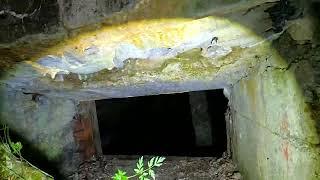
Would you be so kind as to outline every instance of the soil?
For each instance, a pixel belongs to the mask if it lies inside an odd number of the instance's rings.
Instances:
[[[231,159],[224,155],[222,158],[206,157],[178,157],[172,156],[167,158],[162,166],[158,168],[154,169],[156,174],[156,180],[240,180],[241,176],[237,169],[236,165],[232,161]],[[132,175],[137,162],[138,156],[122,156],[124,155],[110,156],[111,155],[98,158],[93,158],[89,161],[86,162],[81,165],[76,173],[69,177],[70,180],[109,180],[115,173],[119,169],[127,172],[127,175]],[[145,160],[148,159],[148,160],[152,157],[145,156]]]

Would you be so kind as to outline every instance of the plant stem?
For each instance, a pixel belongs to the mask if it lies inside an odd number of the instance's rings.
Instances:
[[[18,159],[22,162],[24,162],[29,165],[35,169],[39,171],[48,177],[52,178],[53,180],[53,176],[50,175],[40,169],[29,162],[24,158],[22,156],[20,152],[20,150],[16,153],[20,156],[18,158],[12,151],[13,147],[11,146],[12,142],[9,135],[9,129],[5,124],[3,128],[4,134],[4,138],[3,140],[1,136],[0,139],[3,145],[3,149],[12,157],[10,158],[15,160]],[[7,168],[12,171],[20,177],[23,178],[22,176],[16,173],[16,172],[9,168],[5,166]],[[1,146],[0,148],[2,148]]]
[[[147,171],[148,171],[154,167],[155,166],[152,166],[148,168],[143,171],[139,174],[136,174],[128,177],[128,179],[138,176],[142,174]]]
[[[39,171],[45,175],[51,178],[52,178],[54,177],[45,172],[40,169],[29,162],[24,158],[20,155],[20,157],[22,160],[23,161],[24,161],[32,167]]]

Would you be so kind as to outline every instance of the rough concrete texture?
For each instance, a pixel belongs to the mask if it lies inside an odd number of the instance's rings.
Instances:
[[[288,31],[293,39],[299,43],[303,43],[302,44],[313,39],[314,39],[314,33],[316,29],[314,22],[314,21],[311,16],[306,16],[308,17],[301,18],[291,22],[290,26],[288,29]]]
[[[0,49],[2,77],[1,84],[6,89],[2,94],[1,116],[3,120],[20,133],[29,141],[39,143],[39,147],[50,159],[69,152],[64,149],[65,142],[71,142],[71,134],[61,134],[63,128],[70,128],[69,123],[75,111],[73,100],[92,100],[96,99],[147,95],[220,88],[226,88],[226,94],[230,94],[232,142],[232,152],[245,179],[251,180],[262,179],[320,179],[319,138],[319,76],[317,69],[319,65],[319,48],[304,44],[297,45],[289,38],[274,44],[275,50],[264,38],[275,39],[279,34],[265,33],[266,28],[273,25],[264,9],[273,5],[261,0],[242,1],[205,1],[191,1],[170,1],[151,0],[137,1],[133,7],[126,10],[121,5],[109,11],[115,11],[104,20],[98,19],[105,14],[91,1],[59,1],[59,22],[65,26],[55,34],[27,36],[15,42],[2,44]],[[190,49],[180,52],[175,56],[157,61],[151,61],[146,58],[129,57],[123,68],[105,69],[83,76],[75,71],[66,75],[54,76],[61,64],[55,65],[55,69],[39,65],[38,60],[46,55],[55,55],[63,59],[63,52],[81,46],[80,51],[95,45],[105,47],[113,43],[103,34],[113,32],[116,44],[125,41],[140,48],[158,50],[162,46],[176,50],[186,45],[185,38],[191,28],[200,38],[203,32],[195,29],[200,26],[213,29],[219,40],[211,53],[220,55],[225,48],[231,51],[220,56],[208,57],[203,46],[193,45]],[[299,24],[290,28],[291,36],[295,39],[310,39],[311,32],[302,37]],[[131,20],[161,17],[171,17],[162,21],[148,20],[111,27],[106,25],[121,23]],[[97,26],[71,31],[70,29],[88,24],[79,19],[85,13],[89,23],[99,22]],[[207,15],[218,15],[224,18],[211,17],[201,21],[181,20],[180,17],[195,17]],[[287,15],[276,20],[280,25],[289,19]],[[172,23],[178,28],[166,29]],[[91,68],[93,64],[89,60],[86,67]],[[61,4],[62,2],[71,5],[69,12],[68,7]],[[9,41],[23,35],[13,35]],[[43,139],[35,138],[43,132]],[[103,63],[112,63],[112,58]],[[94,40],[94,36],[105,38]],[[180,26],[186,22],[188,26]],[[96,29],[87,33],[88,29]],[[63,69],[69,71],[72,67]]]
[[[243,79],[234,85],[232,91],[230,101],[232,117],[231,130],[232,128],[232,149],[234,157],[238,164],[245,179],[319,179],[320,169],[319,127],[318,116],[314,115],[319,110],[312,108],[312,104],[319,104],[318,100],[313,99],[310,106],[310,95],[309,91],[313,89],[310,83],[317,87],[312,79],[317,77],[317,72],[311,68],[304,68],[305,72],[296,66],[301,66],[302,68],[310,63],[315,63],[314,59],[320,58],[306,55],[304,60],[296,62],[289,62],[284,66],[275,65],[269,61],[277,62],[294,61],[294,58],[303,58],[300,55],[304,53],[314,54],[318,51],[315,49],[289,44],[295,42],[286,37],[286,40],[274,43],[280,52],[284,53],[282,57],[273,53],[261,66],[260,70],[252,74],[247,78]],[[301,83],[296,79],[300,77],[304,77]],[[318,96],[316,91],[311,97]],[[285,55],[286,51],[292,52]]]
[[[0,43],[9,43],[17,39],[29,34],[44,33],[54,33],[57,29],[59,25],[59,8],[56,0],[45,0],[47,1],[40,0],[26,1],[12,0],[8,1],[2,0],[4,1],[0,1]]]
[[[210,17],[197,20],[178,20],[143,21],[113,28],[108,28],[92,33],[88,33],[60,44],[33,58],[33,60],[19,65],[4,78],[1,82],[15,89],[52,96],[65,97],[81,100],[87,100],[103,98],[135,96],[151,94],[208,89],[223,88],[235,82],[241,77],[246,76],[250,70],[259,60],[258,56],[262,58],[268,49],[264,39],[260,38],[248,29],[228,20],[214,17]],[[74,58],[68,58],[65,54],[66,49],[74,49],[74,53],[81,57],[86,56],[83,50],[92,46],[97,46],[102,51],[90,58],[85,58],[82,64],[78,66],[73,63]],[[119,48],[129,55],[123,68],[114,67]],[[54,56],[47,56],[46,61],[38,62],[39,58],[52,54],[60,54],[61,60],[49,59]],[[156,59],[150,59],[148,55],[146,59],[131,59],[144,53],[151,54]],[[163,49],[172,51],[174,56],[166,54],[156,54]],[[118,45],[124,42],[135,48],[123,48]],[[104,56],[104,47],[111,53]],[[109,33],[109,40],[103,41],[105,35]],[[212,41],[213,37],[219,37],[217,43]],[[67,73],[66,75],[58,76],[60,72]],[[100,67],[105,69],[99,71]],[[96,72],[90,74],[86,72]],[[100,38],[92,38],[97,36]],[[76,74],[71,72],[81,73]]]
[[[115,1],[105,0],[98,0],[94,1],[90,0],[58,0],[59,5],[60,9],[60,16],[62,21],[65,28],[69,29],[73,29],[78,28],[85,25],[97,23],[109,16],[113,13],[122,11],[127,10],[135,6],[137,0],[119,0]]]
[[[0,43],[10,43],[15,40],[23,37],[27,35],[35,35],[42,34],[54,36],[63,32],[67,36],[77,32],[77,28],[85,27],[88,29],[94,29],[103,24],[118,24],[141,19],[150,19],[170,17],[182,17],[186,18],[193,17],[202,17],[211,14],[223,14],[241,10],[268,2],[274,2],[277,0],[231,0],[227,1],[219,0],[214,1],[206,0],[119,0],[115,1],[105,0],[45,0],[47,1],[39,0],[21,2],[20,0],[0,1],[0,24],[6,24],[0,27]]]
[[[64,169],[64,171],[72,171],[72,170],[79,159],[70,157],[76,150],[76,146],[73,139],[73,116],[75,115],[76,107],[73,101],[65,99],[50,98],[37,94],[25,94],[20,91],[18,91],[11,89],[3,88],[1,89],[0,114],[1,122],[7,124],[11,131],[18,134],[23,144],[31,145],[31,149],[35,150],[35,152],[40,152],[37,155],[39,159],[43,158],[47,159],[50,163],[58,165],[60,169]]]

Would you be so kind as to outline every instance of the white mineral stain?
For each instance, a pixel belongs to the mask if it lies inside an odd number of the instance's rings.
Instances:
[[[54,78],[56,74],[65,74],[74,73],[83,75],[95,73],[104,69],[122,68],[125,61],[129,59],[146,59],[151,61],[167,59],[174,57],[183,52],[196,48],[202,48],[202,56],[212,58],[224,56],[228,54],[232,51],[232,47],[241,47],[245,48],[258,44],[263,40],[250,31],[243,27],[226,19],[210,17],[195,20],[189,19],[165,19],[134,22],[119,26],[103,28],[94,32],[84,34],[69,40],[60,46],[48,51],[48,54],[39,59],[36,66],[39,67],[44,74],[48,73]]]

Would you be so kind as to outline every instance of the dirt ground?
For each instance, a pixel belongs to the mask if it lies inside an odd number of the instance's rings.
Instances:
[[[241,176],[236,167],[230,159],[225,156],[219,159],[212,157],[167,157],[163,165],[155,170],[156,176],[156,180],[240,180]],[[139,157],[137,156],[104,156],[100,158],[93,158],[89,161],[84,163],[79,167],[78,172],[68,178],[71,180],[109,180],[113,176],[115,172],[119,169],[126,171],[128,175],[132,175],[137,161]],[[145,161],[150,159],[152,157],[145,156]]]

